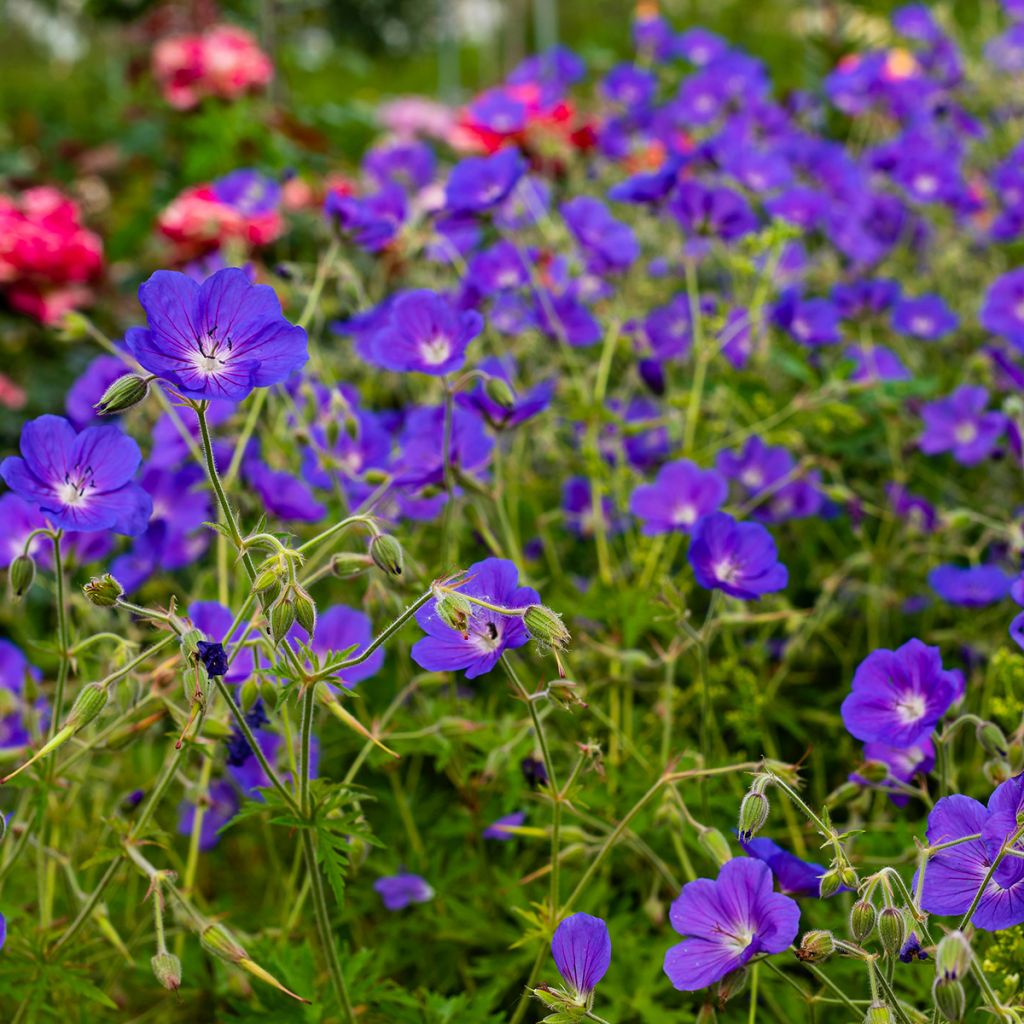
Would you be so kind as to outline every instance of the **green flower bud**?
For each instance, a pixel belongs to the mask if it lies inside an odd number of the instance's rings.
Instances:
[[[812,930],[805,933],[797,950],[796,956],[803,962],[816,963],[827,960],[835,951],[835,939],[831,932],[824,930]]]
[[[695,1020],[695,1024],[716,1024],[717,1016],[714,1006],[710,1003],[704,1003],[699,1010]]]
[[[901,910],[893,906],[887,906],[879,913],[877,923],[880,940],[886,955],[890,957],[897,956],[906,938],[907,932],[905,917]]]
[[[162,986],[171,991],[176,991],[181,986],[182,972],[181,963],[177,956],[165,951],[156,954],[151,959],[151,966],[155,976]]]
[[[86,598],[93,604],[100,607],[113,607],[124,593],[123,587],[111,574],[107,573],[100,576],[91,578],[89,582],[83,586],[83,592]]]
[[[486,396],[499,407],[507,411],[514,409],[515,405],[515,396],[508,382],[499,377],[492,376],[486,379],[484,389]]]
[[[855,942],[862,945],[874,930],[877,918],[877,911],[874,905],[868,900],[862,899],[854,903],[850,916],[850,932]]]
[[[301,627],[312,637],[316,626],[317,614],[315,602],[306,590],[300,587],[294,587],[295,617]]]
[[[278,684],[266,678],[260,685],[259,691],[261,699],[266,706],[268,710],[272,711],[276,709],[280,701],[280,692]]]
[[[287,634],[296,620],[296,608],[289,591],[285,591],[271,607],[269,615],[270,633],[275,645],[279,644]]]
[[[563,650],[571,640],[571,635],[563,623],[560,615],[548,607],[541,605],[531,605],[526,610],[523,617],[523,621],[532,638],[543,646],[557,650]]]
[[[700,832],[698,838],[699,843],[717,865],[722,866],[733,858],[728,841],[721,831],[715,828],[707,827]]]
[[[863,763],[857,770],[857,774],[867,781],[874,783],[880,783],[886,781],[890,775],[889,767],[883,762],[869,760]]]
[[[442,621],[452,629],[463,634],[467,631],[472,612],[472,605],[464,596],[455,591],[442,591],[437,597],[435,603],[435,610]]]
[[[884,1002],[877,1001],[870,1004],[864,1019],[864,1024],[892,1024],[894,1019],[892,1013],[889,1008]]]
[[[75,732],[79,731],[95,719],[102,711],[107,704],[108,695],[106,687],[98,683],[89,683],[81,690],[65,722],[65,726],[70,728]]]
[[[738,834],[741,841],[747,841],[755,836],[765,824],[769,815],[770,805],[765,793],[752,790],[745,795],[740,806],[738,826]]]
[[[200,934],[201,945],[209,952],[226,962],[236,964],[248,958],[248,954],[235,937],[226,927],[218,923],[214,923],[205,927]]]
[[[961,931],[953,931],[944,936],[937,945],[935,959],[937,977],[955,980],[966,975],[970,968],[972,957],[972,951],[967,939]]]
[[[149,393],[152,377],[143,377],[137,374],[130,373],[123,376],[114,381],[107,389],[95,407],[101,416],[121,413],[139,404],[146,399]]]
[[[343,552],[333,556],[330,563],[330,570],[333,575],[342,579],[351,579],[366,571],[373,563],[370,556],[352,552]]]
[[[839,869],[841,881],[843,886],[855,890],[859,884],[859,880],[855,869],[848,864]]]
[[[253,678],[248,678],[240,689],[239,698],[239,704],[243,711],[248,712],[253,707],[260,695],[260,689],[258,681]]]
[[[1008,748],[1007,740],[1002,730],[994,722],[983,722],[976,727],[976,737],[983,750],[990,756],[1006,757]]]
[[[1011,778],[1016,774],[1013,768],[1009,762],[1001,758],[993,758],[984,762],[982,769],[985,780],[995,787]]]
[[[719,982],[718,993],[720,1004],[723,1005],[733,998],[741,994],[745,988],[749,977],[749,970],[745,965],[730,972]]]
[[[842,886],[842,878],[840,872],[834,868],[829,870],[821,876],[819,884],[819,894],[822,899],[829,898],[839,891]]]
[[[186,665],[190,665],[197,659],[198,653],[198,643],[206,639],[205,635],[198,629],[192,628],[181,634],[179,642],[183,661]]]
[[[32,587],[36,574],[36,565],[34,559],[28,553],[22,553],[13,559],[9,568],[9,581],[12,593],[15,598],[21,598]]]
[[[403,550],[398,540],[389,534],[376,534],[370,542],[369,553],[375,565],[384,573],[391,576],[399,577],[403,574],[404,564],[404,555]]]
[[[951,1022],[958,1022],[962,1020],[966,1009],[966,998],[964,988],[960,981],[952,978],[937,977],[933,984],[932,992],[934,1004],[944,1019]]]

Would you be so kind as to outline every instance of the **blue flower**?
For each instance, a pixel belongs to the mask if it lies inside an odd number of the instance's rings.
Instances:
[[[560,974],[576,998],[586,1002],[607,971],[611,960],[611,943],[607,925],[602,919],[583,913],[575,913],[563,920],[555,930],[551,944],[552,955]]]
[[[446,205],[449,211],[460,213],[478,213],[493,208],[508,196],[526,169],[526,162],[516,148],[509,147],[489,157],[472,157],[463,160],[452,169],[446,187]]]
[[[779,562],[776,546],[768,530],[756,523],[740,523],[721,511],[702,517],[694,528],[688,557],[698,584],[707,589],[720,589],[730,596],[755,601],[765,594],[783,589],[788,583],[788,570]]]
[[[396,875],[382,877],[374,882],[373,888],[380,895],[385,908],[390,911],[402,910],[411,904],[428,902],[434,895],[434,890],[421,876],[408,873],[401,873]]]

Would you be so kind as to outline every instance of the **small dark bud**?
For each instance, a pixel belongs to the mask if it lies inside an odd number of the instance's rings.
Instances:
[[[121,413],[139,404],[146,399],[149,393],[151,377],[146,379],[137,374],[126,374],[116,380],[111,384],[95,407],[100,415],[111,415]]]
[[[370,542],[369,553],[374,563],[384,574],[399,577],[403,574],[404,566],[404,557],[403,550],[399,542],[392,536],[388,534],[376,534]]]
[[[12,593],[15,598],[20,598],[26,594],[33,584],[36,574],[36,564],[31,555],[24,553],[15,557],[10,564],[9,573],[9,581]]]
[[[903,912],[894,906],[887,906],[879,913],[877,923],[880,940],[886,955],[890,957],[896,957],[902,948],[907,936],[907,930],[905,918]]]
[[[915,932],[911,931],[902,945],[900,949],[898,957],[901,962],[906,963],[910,963],[916,960],[924,960],[928,959],[928,954],[924,951],[918,938]]]
[[[209,677],[224,676],[228,670],[228,656],[222,643],[202,640],[197,642],[197,653],[207,672]]]
[[[941,977],[937,977],[933,984],[932,993],[935,1006],[944,1019],[951,1022],[957,1022],[962,1020],[966,1009],[966,996],[963,986],[959,980]]]
[[[851,910],[850,919],[850,932],[855,942],[862,945],[874,930],[876,924],[877,912],[874,906],[870,901],[861,899],[855,902]]]
[[[732,859],[732,854],[728,841],[720,830],[706,826],[698,835],[698,842],[705,851],[718,866],[722,866]]]
[[[492,402],[504,410],[511,411],[515,406],[515,396],[509,384],[503,378],[491,376],[486,379],[484,386],[485,394]]]
[[[535,789],[548,783],[547,773],[543,759],[535,755],[530,755],[522,759],[520,766],[524,778],[531,788]]]
[[[944,936],[938,944],[936,951],[936,968],[937,976],[945,979],[956,980],[966,975],[970,968],[972,957],[971,947],[962,932],[954,931]]]
[[[563,623],[560,615],[548,607],[541,605],[531,605],[526,610],[523,617],[523,621],[532,638],[544,647],[560,650],[565,649],[571,639],[571,635]]]
[[[741,841],[745,842],[754,837],[761,829],[768,819],[770,807],[769,801],[763,792],[751,791],[744,796],[740,806],[738,828],[738,834]]]
[[[107,573],[100,576],[94,577],[82,588],[85,596],[92,604],[101,607],[113,607],[124,593],[123,587],[111,574]]]
[[[171,991],[175,991],[180,988],[182,976],[181,962],[176,956],[167,952],[159,952],[151,958],[151,965],[155,976],[162,986]]]
[[[1006,738],[999,726],[992,722],[983,722],[976,728],[976,737],[983,750],[990,756],[1006,757],[1008,746]]]
[[[835,951],[835,941],[832,933],[825,930],[813,930],[805,933],[797,950],[797,956],[802,962],[817,963],[827,960]]]

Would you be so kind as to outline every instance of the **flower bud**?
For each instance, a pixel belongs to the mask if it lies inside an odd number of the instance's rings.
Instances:
[[[817,963],[828,959],[835,951],[835,941],[832,933],[825,930],[813,930],[805,933],[797,950],[796,956],[803,962]]]
[[[178,957],[165,951],[158,953],[151,958],[151,966],[155,976],[162,986],[171,991],[176,991],[181,986],[182,972],[181,963]]]
[[[764,825],[769,815],[770,805],[768,800],[764,793],[757,791],[750,791],[744,797],[740,806],[738,828],[738,833],[740,840],[745,842],[754,837]]]
[[[242,959],[247,959],[247,953],[231,932],[223,924],[215,923],[205,927],[200,935],[201,945],[211,953],[226,962],[238,964]]]
[[[1002,730],[995,723],[987,721],[979,724],[976,729],[976,738],[986,754],[1002,758],[1006,757],[1008,746],[1006,738]]]
[[[864,1024],[892,1024],[894,1019],[891,1011],[885,1003],[880,1001],[875,1001],[870,1004],[864,1019]]]
[[[722,1007],[731,999],[741,994],[745,987],[749,978],[749,970],[745,965],[729,972],[719,983],[718,990],[719,1003]]]
[[[241,687],[239,693],[239,704],[242,710],[247,712],[253,707],[260,695],[260,689],[259,684],[255,678],[249,678]]]
[[[435,610],[441,620],[450,628],[463,634],[467,631],[472,612],[472,605],[464,596],[454,591],[443,591],[437,597],[435,603]]]
[[[838,892],[842,887],[842,880],[840,872],[834,868],[824,873],[820,878],[819,883],[819,895],[822,899],[826,899],[830,898]]]
[[[868,782],[875,783],[881,783],[888,779],[890,772],[889,767],[884,762],[868,760],[861,765],[857,770],[857,774],[862,778]]]
[[[531,605],[526,610],[523,617],[523,621],[532,638],[545,647],[563,651],[571,639],[571,635],[563,623],[560,615],[548,607],[541,605]]]
[[[121,413],[141,403],[149,394],[151,378],[145,378],[137,374],[130,373],[123,376],[114,381],[107,389],[95,407],[100,416]]]
[[[877,923],[880,941],[887,956],[894,957],[899,954],[907,935],[906,921],[903,912],[894,906],[885,906],[879,914]]]
[[[484,382],[484,389],[486,396],[503,410],[509,411],[515,408],[515,397],[510,385],[503,378],[491,376]]]
[[[91,578],[89,582],[83,586],[83,592],[86,598],[93,604],[100,607],[113,607],[124,593],[123,587],[109,572],[100,576]]]
[[[404,567],[404,557],[403,550],[398,540],[389,534],[376,534],[370,542],[369,553],[375,565],[384,573],[391,576],[398,577],[402,575]]]
[[[733,858],[727,839],[717,828],[706,827],[698,834],[698,840],[700,844],[718,866],[722,866]]]
[[[840,877],[842,885],[848,889],[855,890],[859,884],[859,880],[855,870],[851,865],[847,864],[839,868]]]
[[[855,942],[862,945],[874,930],[876,924],[877,912],[873,904],[868,900],[862,899],[854,903],[850,916],[850,932]]]
[[[65,722],[65,726],[71,728],[74,732],[78,732],[97,717],[101,713],[107,702],[108,696],[106,687],[98,683],[89,683],[81,690]]]
[[[15,598],[21,598],[31,587],[34,581],[36,573],[36,565],[32,556],[27,553],[22,553],[15,557],[10,564],[9,573],[9,581],[12,593]]]
[[[345,579],[353,578],[366,570],[372,562],[370,556],[351,552],[344,552],[333,555],[330,564],[331,573],[338,578]]]
[[[957,1022],[963,1019],[966,1006],[966,998],[964,988],[960,981],[952,978],[937,977],[933,984],[932,993],[935,1006],[944,1019],[951,1022]]]
[[[317,617],[316,605],[309,593],[302,587],[294,587],[295,617],[301,627],[312,637],[315,629]]]
[[[972,957],[972,951],[967,939],[961,931],[953,931],[944,936],[940,941],[936,949],[936,971],[938,977],[954,980],[958,979],[966,975],[970,968]]]
[[[287,634],[296,620],[296,608],[291,598],[291,593],[286,590],[271,607],[269,615],[270,633],[275,645],[279,644]]]
[[[1011,778],[1016,774],[1009,762],[1001,758],[994,758],[985,761],[982,767],[983,774],[987,782],[993,787],[997,786]]]

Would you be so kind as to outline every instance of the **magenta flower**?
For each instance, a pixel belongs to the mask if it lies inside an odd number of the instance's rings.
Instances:
[[[552,955],[560,974],[570,989],[572,996],[585,1003],[610,966],[611,954],[611,943],[607,925],[602,919],[583,913],[575,913],[561,922],[556,929],[551,942]]]
[[[139,301],[147,313],[148,329],[130,328],[125,337],[127,347],[142,366],[151,373],[170,382],[184,394],[194,398],[242,400],[254,389],[282,382],[307,361],[306,331],[285,320],[276,293],[269,286],[252,284],[244,270],[227,267],[199,284],[183,273],[157,270],[139,289]]]
[[[696,991],[713,984],[761,953],[772,954],[784,951],[795,939],[799,927],[800,911],[796,901],[772,890],[772,874],[766,863],[750,858],[736,858],[723,865],[716,880],[698,879],[685,885],[670,909],[670,921],[674,929],[687,938],[666,952],[663,969],[675,988],[682,991]]]
[[[689,552],[689,558],[697,583],[706,589],[719,589],[731,596],[755,601],[765,594],[783,589],[788,583],[788,570],[778,559],[775,543],[768,531],[760,524],[738,522],[725,513],[715,512],[700,519],[694,529]]]
[[[151,497],[133,480],[141,459],[138,444],[115,426],[90,427],[78,433],[65,418],[45,415],[24,424],[21,436],[21,457],[7,457],[0,466],[0,476],[14,492],[45,515],[54,526],[72,532],[107,530],[132,536],[142,533],[148,523],[152,509]]]

